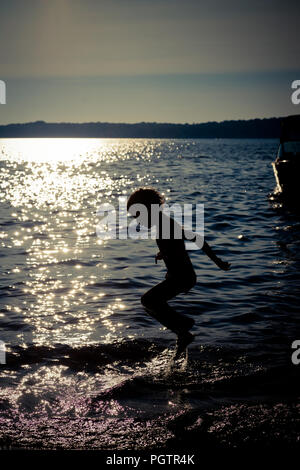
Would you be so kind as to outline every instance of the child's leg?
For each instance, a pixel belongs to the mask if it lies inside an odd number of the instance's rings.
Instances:
[[[183,288],[166,279],[151,289],[142,296],[141,301],[143,306],[148,310],[150,314],[166,327],[178,334],[188,331],[194,324],[193,320],[179,313],[168,305],[167,301],[179,294],[183,292]]]

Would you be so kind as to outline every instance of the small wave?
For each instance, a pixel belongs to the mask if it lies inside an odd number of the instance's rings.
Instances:
[[[39,263],[30,265],[27,269],[29,270],[33,267],[38,268],[42,267],[57,266],[64,266],[62,265],[69,266],[83,266],[81,267],[88,266],[94,266],[99,262],[94,260],[88,261],[82,261],[76,258],[70,258],[68,259],[60,260],[50,261],[46,263]]]
[[[26,364],[45,362],[56,360],[56,362],[72,367],[83,367],[87,365],[94,366],[98,366],[120,361],[136,363],[147,360],[156,355],[160,351],[162,347],[149,341],[140,339],[141,340],[123,341],[107,344],[99,344],[80,346],[76,347],[63,344],[57,344],[53,346],[37,346],[33,345],[26,347],[16,346],[11,348],[7,355],[7,365],[16,367]]]
[[[251,312],[252,313],[246,313],[239,315],[233,315],[231,318],[231,322],[234,323],[251,323],[265,320],[261,316],[255,313]]]

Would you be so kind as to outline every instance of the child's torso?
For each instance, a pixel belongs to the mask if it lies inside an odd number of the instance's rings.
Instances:
[[[195,274],[193,266],[187,251],[185,247],[185,243],[183,239],[162,239],[158,238],[156,241],[158,247],[166,266],[168,276],[172,275],[180,278],[193,277],[195,276]]]
[[[172,278],[173,281],[182,285],[191,287],[196,281],[196,275],[191,261],[185,246],[184,235],[183,228],[171,218],[164,219],[170,224],[168,233],[163,236],[162,225],[160,225],[158,236],[156,242],[167,269],[167,278]]]

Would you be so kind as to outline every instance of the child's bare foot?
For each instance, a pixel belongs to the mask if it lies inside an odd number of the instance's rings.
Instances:
[[[180,333],[179,332],[176,345],[176,349],[174,357],[175,360],[179,358],[181,354],[185,351],[188,345],[195,339],[193,335],[188,331],[184,331],[186,332]]]

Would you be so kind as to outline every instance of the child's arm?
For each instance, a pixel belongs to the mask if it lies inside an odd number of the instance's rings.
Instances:
[[[207,256],[221,269],[225,271],[229,270],[231,265],[227,262],[222,260],[214,253],[212,249],[204,239],[204,238],[201,234],[192,232],[191,230],[184,230],[183,233],[184,239],[187,241],[193,242],[197,245],[199,249],[202,249]]]
[[[204,241],[203,244],[202,249],[207,256],[221,269],[226,271],[229,270],[231,265],[227,262],[220,259],[213,251],[206,241]]]

